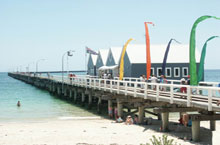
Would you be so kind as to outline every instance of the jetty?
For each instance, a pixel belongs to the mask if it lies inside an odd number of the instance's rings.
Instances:
[[[210,121],[210,130],[216,130],[216,120],[220,120],[220,108],[218,105],[220,88],[214,86],[213,83],[201,83],[201,86],[180,85],[180,81],[168,80],[168,84],[145,82],[140,81],[138,78],[125,78],[121,81],[116,77],[113,79],[104,79],[91,76],[82,76],[66,77],[51,75],[44,76],[16,72],[18,73],[8,73],[9,76],[42,89],[48,90],[50,93],[55,94],[61,98],[75,102],[79,102],[83,104],[87,104],[89,108],[95,104],[97,108],[97,112],[100,112],[104,103],[108,104],[108,108],[112,108],[117,107],[118,116],[123,118],[124,117],[138,112],[138,119],[139,123],[143,123],[146,112],[147,113],[158,116],[158,119],[161,120],[161,127],[162,131],[169,131],[169,113],[177,112],[181,113],[186,112],[192,112],[187,115],[192,121],[192,141],[199,141],[200,131],[200,121]],[[182,87],[186,87],[188,93],[182,93],[178,91]],[[150,107],[154,111],[149,111]]]

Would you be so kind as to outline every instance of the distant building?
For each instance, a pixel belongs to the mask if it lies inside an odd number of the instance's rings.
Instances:
[[[176,80],[187,77],[189,73],[189,45],[182,45],[178,44],[176,45],[172,44],[170,47],[170,50],[168,55],[166,67],[165,72],[166,77],[169,79],[174,79]],[[146,74],[146,45],[129,44],[127,48],[124,60],[124,76],[127,77],[138,77],[143,74]],[[151,45],[150,52],[151,50],[151,75],[153,75],[154,74],[158,78],[161,74],[162,70],[162,66],[164,55],[167,45]],[[200,54],[197,49],[196,51],[196,55],[197,65],[197,68],[199,64]]]
[[[88,72],[89,75],[96,76],[97,75],[96,68],[96,63],[98,55],[89,54],[88,62],[87,66]]]
[[[97,74],[95,75],[100,75],[98,73],[98,69],[101,67],[106,65],[108,53],[109,49],[100,49],[98,52],[98,54],[96,64],[96,70]]]
[[[165,75],[168,79],[172,79],[179,80],[182,78],[186,78],[189,74],[189,46],[180,44],[171,44],[170,49],[167,60],[165,71]],[[143,74],[146,75],[146,44],[129,44],[126,51],[124,58],[124,77],[138,77]],[[105,49],[99,50],[98,55],[90,55],[88,63],[88,75],[98,75],[98,70],[101,66],[103,69],[114,68],[119,68],[120,60],[122,51],[122,47],[112,47],[109,49]],[[150,52],[151,50],[151,75],[155,75],[157,77],[161,76],[162,70],[162,66],[164,55],[167,45],[166,44],[162,45],[151,45]],[[196,55],[197,67],[199,66],[200,54],[196,48]]]
[[[109,50],[107,58],[106,66],[110,66],[119,65],[119,63],[122,51],[122,47],[111,47]]]

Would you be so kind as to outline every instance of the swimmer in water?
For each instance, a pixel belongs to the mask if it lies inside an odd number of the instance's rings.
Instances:
[[[20,101],[18,101],[17,104],[18,107],[22,106],[21,105]]]

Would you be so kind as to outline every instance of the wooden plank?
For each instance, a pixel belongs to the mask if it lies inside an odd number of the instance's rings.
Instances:
[[[189,107],[185,107],[187,108],[157,108],[153,109],[154,113],[158,113],[169,112],[193,112],[201,110],[201,109]]]
[[[193,121],[203,121],[216,120],[220,120],[220,114],[207,115],[201,114],[189,114],[189,119],[191,119]]]
[[[158,116],[158,114],[147,110],[145,110],[145,114],[146,113],[153,115]]]

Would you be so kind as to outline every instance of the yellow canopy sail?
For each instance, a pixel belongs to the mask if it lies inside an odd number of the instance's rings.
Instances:
[[[127,46],[130,42],[131,41],[134,39],[130,38],[125,44],[123,48],[122,54],[121,55],[120,64],[120,68],[119,79],[122,80],[124,76],[124,57],[126,50]]]

